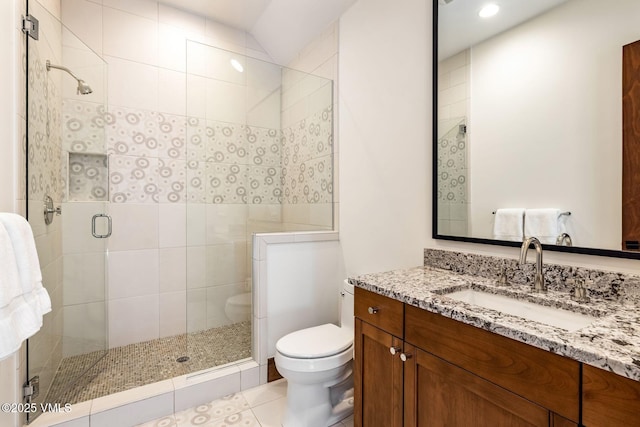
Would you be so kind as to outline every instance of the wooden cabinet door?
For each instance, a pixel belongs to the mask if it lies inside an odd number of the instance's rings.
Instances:
[[[587,365],[583,365],[582,424],[587,427],[621,427],[640,426],[640,382],[632,380],[604,370]]]
[[[426,352],[406,345],[404,352],[413,355],[405,364],[405,400],[406,410],[414,413],[413,420],[409,414],[405,416],[405,427],[439,427],[443,426],[456,427],[485,426],[499,427],[504,426],[550,426],[551,415],[550,411],[507,390]]]
[[[622,250],[640,250],[640,156],[640,132],[637,124],[640,119],[640,40],[636,42],[623,46],[622,95],[623,135],[622,154]]]
[[[552,412],[551,417],[551,427],[578,427],[578,424],[559,415]]]
[[[354,411],[354,426],[359,427],[402,427],[403,389],[403,366],[398,354],[392,355],[390,351],[390,347],[402,348],[402,340],[357,318],[355,318],[355,348],[354,371],[355,404]]]

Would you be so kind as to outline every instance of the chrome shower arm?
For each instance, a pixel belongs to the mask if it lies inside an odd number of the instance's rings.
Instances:
[[[63,70],[64,71],[71,75],[71,76],[77,80],[81,80],[69,69],[63,66],[62,66],[51,64],[50,60],[46,60],[46,68],[48,72],[51,68]]]

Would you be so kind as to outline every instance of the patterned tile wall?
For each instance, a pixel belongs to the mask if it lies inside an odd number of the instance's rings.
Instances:
[[[271,129],[190,117],[187,121],[187,187],[188,201],[192,203],[271,204],[280,204],[282,192],[280,181],[281,171],[280,160],[281,156],[280,131],[276,129]]]
[[[468,201],[467,192],[468,171],[467,164],[467,144],[465,132],[460,130],[460,126],[465,126],[465,121],[461,120],[454,125],[443,137],[438,140],[438,156],[437,160],[438,176],[438,202],[463,204]]]
[[[101,154],[106,152],[109,156],[109,201],[116,203],[201,203],[262,204],[331,203],[333,190],[332,163],[333,140],[332,127],[332,108],[328,107],[293,125],[282,130],[165,114],[157,112],[114,107],[108,113],[101,105],[79,100],[65,100],[63,106],[63,149],[71,153]],[[95,176],[85,176],[89,182],[82,182],[78,170],[95,171],[89,163],[97,159],[90,156],[80,157],[73,155],[75,170],[69,170],[74,189],[82,188],[87,200],[100,200],[105,190],[97,182]],[[81,200],[76,190],[73,200]]]
[[[29,168],[28,187],[30,200],[42,200],[45,195],[49,195],[56,201],[62,200],[63,181],[61,179],[61,138],[60,133],[61,111],[61,96],[56,86],[49,79],[43,61],[37,53],[37,49],[32,47],[29,57],[29,98],[28,102],[29,114],[29,124],[28,133],[29,141],[28,158]]]
[[[282,131],[282,145],[283,149],[282,168],[282,185],[284,192],[283,202],[287,204],[297,204],[332,203],[333,179],[332,166],[333,140],[332,107],[330,106],[317,112]]]

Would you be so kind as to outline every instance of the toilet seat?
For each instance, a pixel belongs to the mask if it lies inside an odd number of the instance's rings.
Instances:
[[[350,348],[353,344],[353,331],[348,329],[341,328],[333,324],[326,324],[301,330],[288,334],[276,342],[276,349],[280,354],[289,358],[302,359],[311,359],[324,358],[338,354]]]

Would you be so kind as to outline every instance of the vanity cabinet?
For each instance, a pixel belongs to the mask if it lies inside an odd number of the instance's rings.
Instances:
[[[582,421],[585,427],[605,426],[610,427],[624,427],[640,425],[640,382],[632,380],[604,370],[590,366],[584,364],[583,368]]]
[[[354,394],[361,397],[355,400],[354,417],[356,426],[379,427],[401,427],[403,423],[403,364],[398,356],[402,348],[404,303],[355,287],[355,302],[354,307],[355,327]],[[399,350],[395,356],[389,352],[391,348]]]
[[[355,292],[355,395],[354,425],[363,427],[430,426],[461,426],[480,425],[503,426],[548,426],[563,427],[576,426],[579,419],[579,363],[512,340],[356,287]]]

